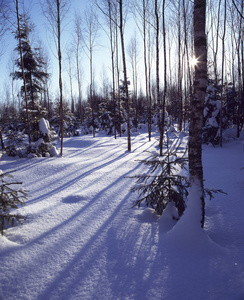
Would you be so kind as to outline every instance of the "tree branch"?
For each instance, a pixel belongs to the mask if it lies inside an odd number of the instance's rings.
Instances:
[[[244,16],[243,15],[238,8],[234,0],[232,0],[232,2],[234,5],[237,11],[241,17],[243,20],[244,18]]]

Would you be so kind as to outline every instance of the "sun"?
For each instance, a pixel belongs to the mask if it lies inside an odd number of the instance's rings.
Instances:
[[[191,59],[190,57],[190,65],[192,66],[196,66],[198,62],[198,60],[194,55]]]

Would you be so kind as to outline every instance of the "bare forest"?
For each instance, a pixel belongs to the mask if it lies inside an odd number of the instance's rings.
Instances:
[[[84,133],[94,133],[103,130],[116,138],[124,133],[128,133],[128,149],[131,149],[130,132],[145,124],[148,128],[148,136],[150,141],[152,125],[157,125],[161,134],[160,145],[165,127],[176,124],[179,130],[185,129],[189,121],[191,104],[194,90],[194,70],[202,58],[194,56],[193,29],[193,13],[194,5],[192,1],[132,0],[97,0],[84,7],[75,9],[69,1],[39,1],[40,12],[46,25],[42,30],[51,33],[53,45],[52,52],[35,34],[35,18],[30,7],[22,1],[7,1],[1,0],[1,32],[2,45],[1,53],[4,54],[4,42],[11,34],[15,43],[7,70],[1,69],[2,81],[7,83],[2,86],[0,114],[1,130],[5,133],[11,124],[14,130],[23,131],[29,136],[29,142],[38,140],[39,135],[34,131],[41,118],[47,119],[52,127],[61,137],[73,134],[82,126]],[[235,127],[237,138],[242,127],[244,107],[244,90],[243,9],[244,3],[240,0],[208,0],[206,10],[207,62],[208,71],[207,76],[208,84],[203,117],[203,142],[221,146],[224,129]],[[96,56],[104,60],[102,75],[97,72]],[[58,60],[60,66],[56,69],[51,66]],[[101,39],[106,47],[101,46]],[[62,38],[68,34],[69,39]]]

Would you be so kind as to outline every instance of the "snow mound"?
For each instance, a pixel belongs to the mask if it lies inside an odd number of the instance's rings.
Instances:
[[[209,252],[211,248],[212,253],[218,252],[222,252],[223,250],[222,248],[210,239],[206,232],[201,227],[200,221],[201,219],[201,189],[198,183],[194,183],[190,189],[187,203],[187,207],[183,215],[174,227],[168,234],[168,241],[172,243],[176,247],[180,247],[188,251],[196,252],[200,253]]]
[[[48,120],[47,120],[43,118],[41,118],[41,120],[39,122],[39,129],[41,133],[45,136],[46,135],[48,136],[50,132],[50,128],[49,130],[50,126]]]
[[[56,146],[51,145],[53,146],[51,147],[49,153],[50,151],[50,156],[53,157],[60,155],[59,154],[57,149]]]

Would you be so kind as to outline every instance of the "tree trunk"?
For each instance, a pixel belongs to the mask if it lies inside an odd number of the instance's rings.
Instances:
[[[161,101],[160,96],[159,74],[159,27],[159,23],[158,4],[158,0],[155,0],[155,17],[156,23],[155,27],[156,31],[156,91],[157,111],[158,127],[160,136],[159,139],[159,146],[160,156],[164,155],[163,154],[163,132],[164,112]]]
[[[185,0],[183,0],[183,7],[184,25],[185,45],[185,49],[187,61],[187,79],[189,87],[190,100],[191,98],[192,100],[192,74],[190,64],[190,58],[189,54],[188,39],[189,39],[187,27],[186,21],[187,19],[185,3]],[[185,121],[186,117],[184,113],[184,115],[184,123],[185,125]],[[185,99],[187,99],[187,96],[185,95]],[[185,89],[185,93],[186,93],[186,87]]]
[[[0,137],[1,147],[3,151],[5,148],[3,139],[1,129],[0,127]]]
[[[116,55],[116,81],[117,81],[118,101],[119,119],[119,134],[120,138],[122,136],[121,119],[122,119],[121,112],[121,100],[120,89],[119,87],[120,83],[119,72],[120,74],[119,65],[119,53],[118,36],[118,28],[116,25],[115,32],[115,37]],[[117,9],[116,11],[116,24],[117,22]]]
[[[72,74],[71,59],[70,55],[68,53],[69,73],[70,88],[71,104],[71,112],[74,113],[74,102],[73,91]]]
[[[57,0],[56,5],[57,3],[57,17],[58,35],[58,51],[59,69],[59,81],[60,99],[60,124],[61,142],[61,149],[60,154],[62,157],[63,153],[63,139],[64,135],[63,126],[63,97],[62,78],[62,65],[61,46],[61,28],[60,12],[60,0]]]
[[[146,36],[146,7],[145,0],[143,0],[143,41],[144,59],[144,67],[145,81],[146,99],[148,107],[148,137],[150,142],[151,140],[151,104],[149,101],[149,97],[148,78],[148,70],[147,59],[147,55]]]
[[[162,12],[163,20],[163,43],[164,61],[164,89],[162,105],[163,109],[162,127],[162,132],[164,132],[165,114],[165,105],[166,101],[167,85],[167,63],[166,46],[166,35],[165,18],[165,0],[163,0]]]
[[[217,88],[218,82],[218,71],[217,60],[218,48],[219,42],[218,44],[219,39],[219,35],[220,19],[220,14],[221,4],[221,0],[219,0],[218,11],[217,25],[216,32],[216,48],[215,53],[213,49],[214,60],[214,66],[215,82]],[[214,50],[214,47],[213,48]]]
[[[182,80],[183,76],[182,72],[182,68],[183,62],[182,64],[183,59],[181,51],[181,0],[179,0],[178,5],[178,110],[178,127],[179,131],[182,131],[182,89]]]
[[[125,49],[124,42],[123,23],[123,1],[121,0],[119,1],[120,13],[120,25],[119,25],[121,40],[122,59],[123,63],[124,79],[124,84],[126,97],[127,113],[127,137],[128,147],[128,151],[131,151],[131,142],[130,123],[130,109],[129,96],[127,78],[127,70],[126,66]]]
[[[112,94],[113,110],[113,114],[114,132],[114,136],[115,140],[117,138],[116,121],[116,106],[115,87],[115,60],[114,56],[115,52],[114,46],[114,26],[112,20],[112,16],[111,1],[108,1],[109,17],[109,21],[110,39],[110,43],[111,59],[112,77]]]
[[[149,113],[150,131],[150,139],[151,137],[151,132],[152,126],[151,128],[152,120],[152,113],[153,109],[152,100],[152,95],[151,78],[151,72],[152,68],[151,63],[151,56],[152,58],[151,51],[152,53],[151,48],[151,28],[152,27],[148,26],[148,31],[147,29],[148,34],[148,38],[147,43],[148,47],[147,56],[148,57],[147,62],[148,68],[147,66],[148,74],[147,73],[148,77],[147,81],[148,83],[148,88],[149,106]]]
[[[194,93],[191,105],[191,116],[189,132],[189,167],[190,179],[191,185],[199,185],[201,189],[201,195],[199,200],[197,199],[194,201],[201,201],[202,212],[202,216],[200,221],[202,227],[204,227],[205,211],[205,205],[203,189],[203,178],[202,155],[202,137],[203,115],[203,109],[206,91],[207,83],[207,50],[206,43],[205,24],[206,20],[205,16],[206,10],[206,0],[194,0],[194,41],[195,57],[199,60],[195,68]]]
[[[223,119],[222,121],[223,115],[223,104],[224,86],[224,71],[225,53],[225,43],[226,25],[226,11],[227,5],[226,0],[224,0],[224,24],[222,40],[222,62],[221,79],[221,94],[220,101],[221,99],[220,117],[220,147],[222,147],[223,131]]]

